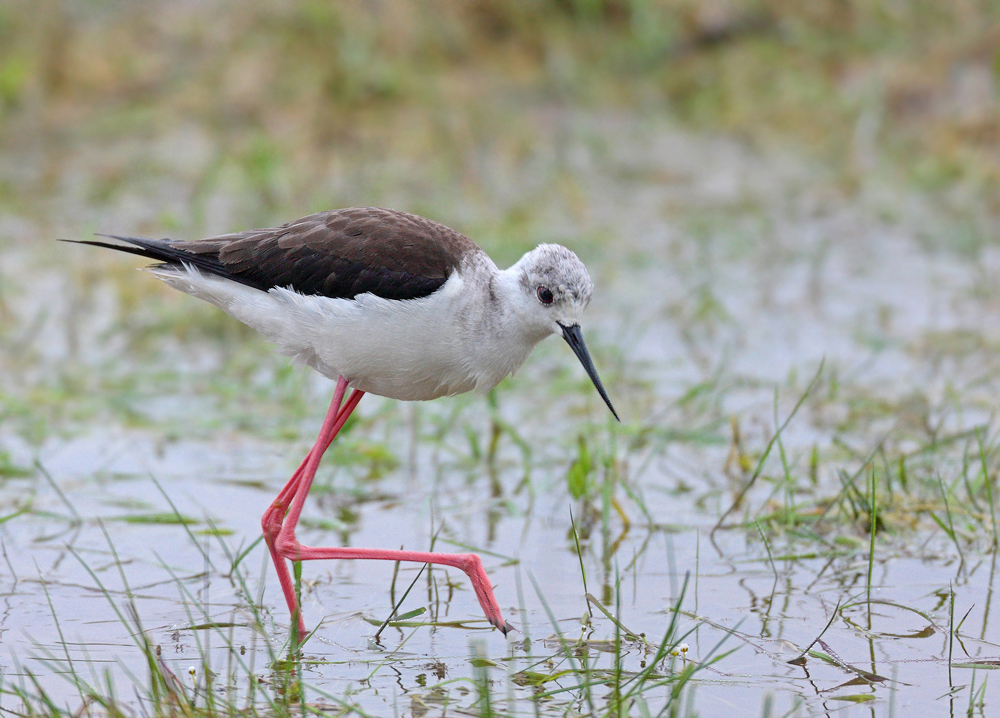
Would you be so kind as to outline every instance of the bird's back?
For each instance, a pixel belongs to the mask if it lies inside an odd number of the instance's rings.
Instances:
[[[202,271],[264,291],[277,287],[290,289],[304,295],[351,300],[360,294],[369,293],[387,299],[411,299],[429,295],[440,287],[470,253],[482,252],[477,245],[459,232],[420,216],[389,209],[365,207],[315,213],[274,228],[252,230],[188,242],[120,238],[130,242],[139,242],[149,258],[161,260],[169,269],[191,264]]]

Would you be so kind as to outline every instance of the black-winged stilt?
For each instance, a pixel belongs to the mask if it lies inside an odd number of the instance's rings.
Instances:
[[[504,621],[480,558],[474,554],[449,554],[396,550],[304,546],[296,540],[295,529],[321,457],[366,392],[402,400],[428,400],[473,390],[488,391],[519,368],[537,343],[551,334],[563,335],[609,408],[618,419],[584,344],[579,322],[594,287],[583,263],[567,247],[541,244],[503,271],[474,242],[446,226],[412,214],[382,208],[352,208],[309,215],[276,228],[253,230],[191,242],[108,236],[124,244],[90,241],[79,242],[119,250],[161,262],[148,270],[172,287],[210,302],[261,333],[282,351],[337,382],[334,396],[314,446],[262,517],[262,528],[293,622],[293,629],[304,637],[305,627],[286,560],[369,559],[444,564],[466,572],[488,621],[505,633],[512,627]]]

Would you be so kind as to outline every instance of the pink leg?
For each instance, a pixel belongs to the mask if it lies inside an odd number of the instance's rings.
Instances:
[[[347,386],[347,381],[340,376],[326,419],[314,445],[272,504],[265,512],[262,518],[262,528],[265,541],[276,569],[281,587],[299,638],[305,637],[306,631],[304,622],[300,612],[291,575],[287,565],[275,548],[275,542],[290,504],[299,489],[302,477],[311,457],[316,454],[321,457],[349,415],[349,410],[340,422],[341,405]],[[354,402],[355,407],[360,396]]]
[[[505,634],[512,628],[504,621],[487,575],[479,557],[474,554],[442,554],[426,552],[353,548],[322,548],[302,546],[295,537],[295,529],[321,457],[358,403],[364,392],[354,390],[344,406],[339,406],[347,385],[342,376],[338,382],[337,391],[315,445],[264,517],[263,521],[265,537],[275,563],[286,599],[300,635],[305,635],[304,623],[301,617],[288,570],[281,557],[292,560],[343,559],[370,559],[441,564],[458,568],[468,575],[487,619]],[[282,520],[289,495],[291,502],[286,522]]]

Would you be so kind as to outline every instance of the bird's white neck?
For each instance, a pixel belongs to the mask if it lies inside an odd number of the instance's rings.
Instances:
[[[460,312],[465,335],[471,343],[470,352],[477,356],[477,385],[481,388],[490,388],[517,371],[537,344],[552,332],[524,320],[527,311],[525,294],[520,279],[521,273],[517,264],[505,270],[500,270],[490,261],[476,263],[463,269],[463,283],[477,288],[474,292],[462,292],[465,305]]]

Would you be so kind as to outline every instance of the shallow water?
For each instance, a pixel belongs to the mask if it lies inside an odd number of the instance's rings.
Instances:
[[[794,158],[757,155],[734,142],[612,117],[566,117],[559,128],[564,154],[541,164],[547,174],[572,176],[587,208],[580,216],[557,204],[537,232],[578,247],[600,288],[588,313],[588,342],[626,424],[615,428],[567,349],[549,340],[497,395],[497,416],[515,428],[530,456],[504,431],[492,466],[486,459],[490,406],[476,396],[416,406],[365,398],[361,416],[322,468],[299,536],[306,544],[396,547],[481,551],[505,615],[520,630],[506,639],[486,629],[464,576],[438,568],[422,575],[399,613],[426,606],[419,620],[462,621],[463,627],[388,628],[377,645],[371,638],[392,607],[393,564],[332,561],[304,566],[306,624],[321,627],[303,650],[310,701],[353,703],[373,714],[436,715],[476,703],[475,671],[486,672],[495,708],[531,714],[533,687],[518,685],[519,671],[551,672],[570,664],[553,637],[559,629],[598,670],[614,669],[615,626],[598,612],[582,627],[588,609],[569,513],[580,528],[587,589],[652,646],[626,640],[620,668],[636,672],[654,652],[679,601],[687,654],[660,667],[664,672],[737,648],[697,675],[689,702],[700,715],[758,714],[771,694],[775,714],[838,715],[863,695],[872,715],[963,712],[1000,653],[993,595],[995,556],[966,515],[955,543],[925,514],[900,519],[877,539],[868,604],[868,535],[863,518],[778,531],[764,518],[778,508],[836,494],[882,442],[881,466],[906,455],[915,481],[936,473],[950,487],[978,451],[971,429],[984,426],[989,449],[1000,384],[993,348],[1000,337],[997,295],[987,281],[1000,256],[989,248],[967,258],[927,244],[930,210],[911,199],[871,192],[843,200],[819,172]],[[131,633],[130,603],[165,665],[187,686],[204,685],[203,655],[224,688],[234,660],[246,662],[231,689],[244,696],[249,672],[270,685],[289,627],[282,597],[260,543],[239,563],[245,594],[231,571],[231,558],[258,539],[260,514],[305,453],[332,385],[295,371],[288,380],[281,358],[246,361],[267,349],[239,334],[236,350],[217,340],[155,332],[157,306],[170,301],[175,320],[195,300],[166,298],[149,276],[103,279],[115,260],[26,240],[30,227],[11,219],[0,277],[7,319],[2,354],[8,410],[0,424],[0,451],[27,474],[2,480],[3,609],[0,613],[0,670],[7,685],[25,685],[29,674],[71,707],[81,700],[60,674],[69,668],[95,682],[108,669],[123,698],[147,669]],[[612,454],[618,483],[611,492],[632,524],[627,526],[594,485],[589,500],[572,500],[565,481],[581,434],[601,456]],[[781,437],[794,488],[787,488],[778,447],[741,507],[711,536],[779,424],[788,416],[822,363],[819,383]],[[536,155],[494,179],[498,192],[529,192],[546,144],[542,127]],[[539,702],[542,714],[591,710],[577,690]],[[803,665],[788,664],[822,634],[823,646],[841,665],[810,656]],[[129,343],[129,316],[153,338],[138,347]],[[258,597],[268,631],[257,634],[248,596]],[[394,585],[397,599],[420,569],[404,565]],[[733,458],[732,422],[738,424],[748,467]],[[645,701],[657,712],[669,688],[646,691]],[[543,688],[574,687],[580,677],[569,673]],[[189,628],[210,619],[227,625],[220,633]],[[194,524],[168,523],[172,505]],[[861,684],[846,665],[878,676]],[[600,706],[609,689],[596,685],[591,694]],[[805,479],[816,446],[815,484]],[[476,669],[474,653],[496,664]],[[122,282],[134,298],[122,306]]]

